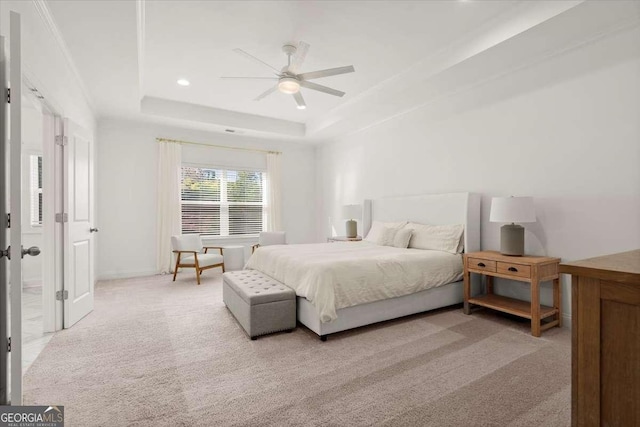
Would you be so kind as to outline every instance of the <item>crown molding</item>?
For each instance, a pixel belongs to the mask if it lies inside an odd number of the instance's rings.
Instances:
[[[458,41],[451,44],[455,49],[441,52],[396,75],[401,77],[400,82],[394,77],[361,95],[358,99],[332,110],[325,118],[307,124],[307,136],[316,142],[326,142],[363,131],[427,106],[433,106],[445,100],[471,90],[487,83],[541,63],[637,26],[640,21],[640,13],[627,7],[598,14],[598,3],[577,1],[563,5],[548,2],[546,10],[536,10],[529,4],[515,8],[499,18],[508,24],[518,12],[527,12],[526,19],[521,20],[522,27],[505,26],[498,34],[474,32],[474,38],[468,43]],[[571,26],[571,22],[581,22],[580,26]]]
[[[32,0],[32,3],[37,11],[43,22],[51,34],[63,55],[67,66],[75,78],[89,108],[94,115],[96,114],[95,105],[91,96],[79,72],[67,45],[55,21],[47,4],[47,0]]]
[[[228,110],[159,98],[145,96],[141,101],[141,113],[188,122],[219,126],[223,128],[242,129],[249,131],[260,132],[298,138],[305,137],[305,124],[286,120],[244,113]]]
[[[414,89],[445,73],[449,72],[460,64],[482,54],[498,45],[523,33],[540,24],[581,4],[585,0],[574,0],[569,2],[536,2],[520,1],[500,14],[486,21],[478,27],[472,29],[431,55],[363,92],[332,110],[324,117],[307,123],[307,132],[309,136],[322,139],[335,137],[356,132],[383,122],[408,112],[414,108],[408,107],[398,110],[395,106],[404,102],[390,101],[382,104],[375,111],[371,109],[381,98],[392,99],[397,92],[412,93]]]

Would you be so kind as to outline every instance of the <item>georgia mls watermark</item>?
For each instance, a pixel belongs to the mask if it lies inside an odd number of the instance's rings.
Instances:
[[[0,406],[0,427],[64,427],[64,406]]]

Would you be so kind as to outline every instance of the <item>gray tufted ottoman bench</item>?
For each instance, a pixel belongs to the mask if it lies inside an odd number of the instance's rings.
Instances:
[[[223,273],[223,301],[252,340],[256,340],[258,336],[279,331],[292,331],[296,325],[296,295],[294,291],[278,281],[258,271],[252,270],[244,270]]]

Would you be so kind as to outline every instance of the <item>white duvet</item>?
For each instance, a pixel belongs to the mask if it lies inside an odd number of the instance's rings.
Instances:
[[[247,268],[260,271],[282,282],[296,291],[296,294],[309,300],[317,309],[321,322],[328,322],[337,318],[336,310],[365,303],[406,295],[461,280],[463,267],[462,256],[439,251],[414,249],[403,249],[378,245],[367,242],[337,242],[322,244],[287,245],[267,246],[257,249],[247,263]]]

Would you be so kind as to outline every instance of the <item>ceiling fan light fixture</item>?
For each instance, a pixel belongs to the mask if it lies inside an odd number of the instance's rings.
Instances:
[[[263,66],[268,68],[272,71],[271,76],[259,77],[251,77],[247,76],[235,77],[231,77],[225,76],[220,78],[229,79],[251,79],[270,80],[277,81],[277,84],[273,85],[264,92],[256,97],[253,101],[259,101],[276,91],[293,96],[299,110],[306,110],[306,104],[301,91],[301,87],[338,97],[343,97],[346,93],[329,87],[314,83],[310,80],[351,73],[355,71],[354,66],[352,65],[333,68],[300,73],[299,71],[309,49],[309,45],[301,40],[297,45],[293,44],[286,44],[281,48],[287,57],[287,64],[279,70],[275,67],[239,48],[234,49],[235,52]]]
[[[300,89],[300,83],[296,79],[288,77],[284,77],[279,80],[278,87],[279,91],[286,94],[293,94],[297,93]]]

